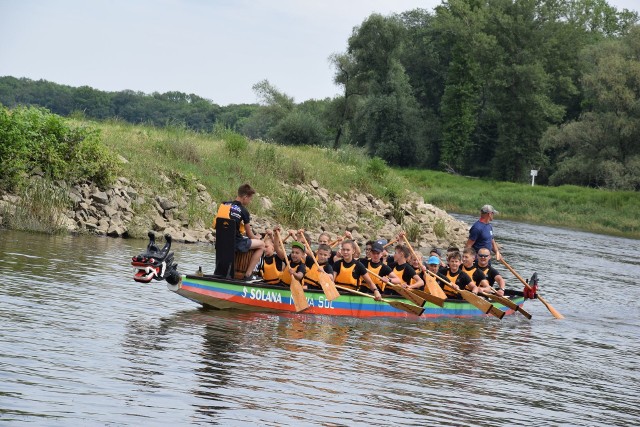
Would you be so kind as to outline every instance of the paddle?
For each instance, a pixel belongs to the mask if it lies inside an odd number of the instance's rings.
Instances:
[[[441,287],[437,285],[436,281],[429,281],[425,280],[425,285],[427,290],[433,295],[443,300],[447,298],[446,294],[444,292]],[[414,258],[418,259],[418,258],[415,252],[405,235],[402,236]],[[421,267],[424,272],[426,269]]]
[[[291,281],[290,288],[295,307],[297,312],[301,312],[309,307],[308,302],[304,294],[304,290],[302,286],[298,280],[291,274]],[[275,230],[279,242],[282,250],[284,254],[284,258],[287,268],[291,268],[286,252],[285,246],[280,237],[279,231]]]
[[[505,312],[495,307],[489,302],[476,295],[469,291],[465,290],[456,290],[451,282],[442,278],[429,270],[426,270],[426,272],[442,282],[449,287],[451,291],[459,295],[468,302],[476,307],[485,314],[490,313],[500,319],[505,315]]]
[[[501,296],[497,295],[493,289],[493,293],[481,293],[481,295],[485,297],[500,303],[514,310],[519,312],[528,319],[532,319],[532,315],[525,310],[520,306],[508,298]]]
[[[404,288],[400,285],[395,284],[389,281],[387,284],[390,288],[397,292],[401,295],[418,305],[424,306],[425,300],[440,307],[444,307],[444,299],[440,298],[417,289],[410,289]],[[371,271],[367,269],[368,272],[382,281],[382,277]],[[405,295],[407,293],[410,295]]]
[[[390,305],[395,308],[420,316],[424,312],[424,308],[399,301],[394,301],[386,299],[379,300]],[[375,301],[375,296],[361,292],[345,287],[338,285],[335,286],[344,291],[358,295],[374,299]]]
[[[423,307],[427,300],[413,293],[411,290],[406,289],[399,285],[388,282],[387,285],[389,287],[402,296],[411,301],[415,304]],[[367,268],[367,272],[381,280],[382,280],[382,277]]]
[[[395,238],[384,245],[383,248],[385,248],[385,249],[390,246],[394,244],[394,243],[398,241],[398,238]]]
[[[309,244],[304,235],[304,233],[300,233],[299,235],[304,243],[312,258],[315,266],[317,268],[319,275],[319,282],[327,299],[330,301],[332,301],[339,297],[340,295],[332,278],[324,270],[319,264]]]
[[[536,292],[536,298],[542,302],[548,310],[555,318],[559,319],[563,319],[565,317],[561,314],[539,295]],[[525,280],[505,261],[503,257],[501,257],[500,262],[520,281],[522,282],[527,289],[532,289]]]

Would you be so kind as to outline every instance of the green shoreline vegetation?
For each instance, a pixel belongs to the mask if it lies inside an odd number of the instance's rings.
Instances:
[[[104,185],[119,176],[161,192],[168,188],[163,175],[188,192],[199,182],[205,185],[214,200],[228,199],[241,182],[251,182],[260,194],[273,200],[278,221],[287,224],[287,214],[294,210],[301,214],[313,215],[315,207],[302,197],[283,190],[282,183],[308,183],[314,180],[334,194],[356,189],[390,201],[402,201],[408,189],[418,193],[429,203],[451,212],[476,214],[480,205],[491,202],[501,213],[500,219],[537,223],[638,239],[640,234],[636,213],[640,210],[640,198],[634,191],[613,191],[572,186],[549,187],[482,180],[426,170],[388,168],[381,159],[368,157],[363,149],[350,146],[339,150],[309,146],[284,146],[246,138],[226,128],[218,127],[211,133],[194,132],[182,126],[157,127],[130,124],[122,121],[91,121],[79,116],[66,119],[35,107],[10,110],[2,107],[0,118],[0,135],[3,141],[0,157],[3,169],[0,173],[0,190],[25,195],[29,194],[30,175],[36,169],[51,182],[65,181],[67,185],[89,179]],[[61,208],[70,200],[43,196],[29,198],[30,207],[19,209],[23,216],[40,212],[43,221],[52,221],[46,209]],[[209,221],[212,214],[194,205],[192,214]],[[266,213],[257,203],[252,209],[258,215]],[[15,223],[8,223],[8,228],[21,228]],[[43,232],[44,227],[30,227]],[[119,155],[127,161],[116,161]]]

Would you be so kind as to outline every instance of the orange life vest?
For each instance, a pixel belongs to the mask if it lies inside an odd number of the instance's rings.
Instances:
[[[232,202],[224,202],[226,203],[221,203],[219,207],[216,215],[213,221],[213,228],[215,228],[218,219],[231,219],[230,215],[230,211]],[[238,226],[239,231],[242,235],[246,235],[245,226],[242,221]]]
[[[358,285],[358,281],[353,275],[356,265],[355,261],[350,267],[345,267],[344,261],[341,261],[340,272],[336,275],[335,282],[337,284],[348,287],[352,289],[356,289]]]
[[[282,271],[278,270],[275,255],[271,257],[270,256],[271,262],[267,262],[267,258],[265,258],[260,270],[262,277],[264,281],[270,284],[276,284],[280,283]]]

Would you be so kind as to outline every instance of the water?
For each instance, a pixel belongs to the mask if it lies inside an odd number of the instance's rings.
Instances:
[[[533,315],[531,322],[522,316],[441,321],[375,320],[200,310],[197,305],[166,290],[164,283],[138,284],[131,280],[130,257],[142,251],[146,242],[87,237],[52,237],[0,230],[0,424],[50,426],[73,425],[483,425],[640,425],[640,395],[639,292],[640,262],[638,241],[496,220],[496,236],[509,263],[526,278],[538,271],[543,296],[567,318],[558,322],[538,300],[525,305]],[[173,245],[181,271],[194,272],[200,264],[209,273],[214,253],[211,245]],[[510,288],[522,287],[500,264]]]

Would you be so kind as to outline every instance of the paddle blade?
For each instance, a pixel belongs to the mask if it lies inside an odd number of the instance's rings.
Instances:
[[[327,299],[327,300],[332,301],[338,298],[340,295],[336,288],[335,284],[329,274],[323,271],[319,271],[319,281],[322,288]]]
[[[399,285],[390,283],[386,285],[392,289],[400,295],[407,299],[411,301],[415,304],[421,307],[426,303],[426,300]]]
[[[290,288],[295,307],[297,312],[303,311],[309,307],[308,302],[304,293],[304,289],[298,280],[292,277]]]
[[[564,316],[561,314],[555,309],[545,300],[540,296],[538,294],[537,299],[541,301],[553,316],[558,319],[564,319]]]
[[[422,291],[413,288],[412,292],[429,302],[436,305],[440,307],[444,307],[444,299],[438,297]]]
[[[483,293],[483,297],[484,296],[494,301],[498,302],[507,307],[515,311],[519,312],[528,319],[532,318],[531,314],[526,311],[521,307],[517,304],[508,298],[500,296],[495,294],[491,294]]]
[[[393,307],[414,314],[418,316],[421,316],[424,311],[424,308],[409,304],[398,301],[383,300]]]
[[[497,310],[503,315],[501,317],[499,313],[495,313],[491,310],[495,308],[491,303],[481,298],[469,291],[463,290],[458,291],[462,297],[468,302],[476,307],[481,311],[486,314],[491,312],[491,314],[495,315],[500,318],[505,315],[501,310]]]
[[[426,289],[429,293],[439,298],[443,299],[443,300],[447,298],[447,297],[445,293],[442,289],[436,282],[435,278],[431,277],[427,277],[425,281]]]

